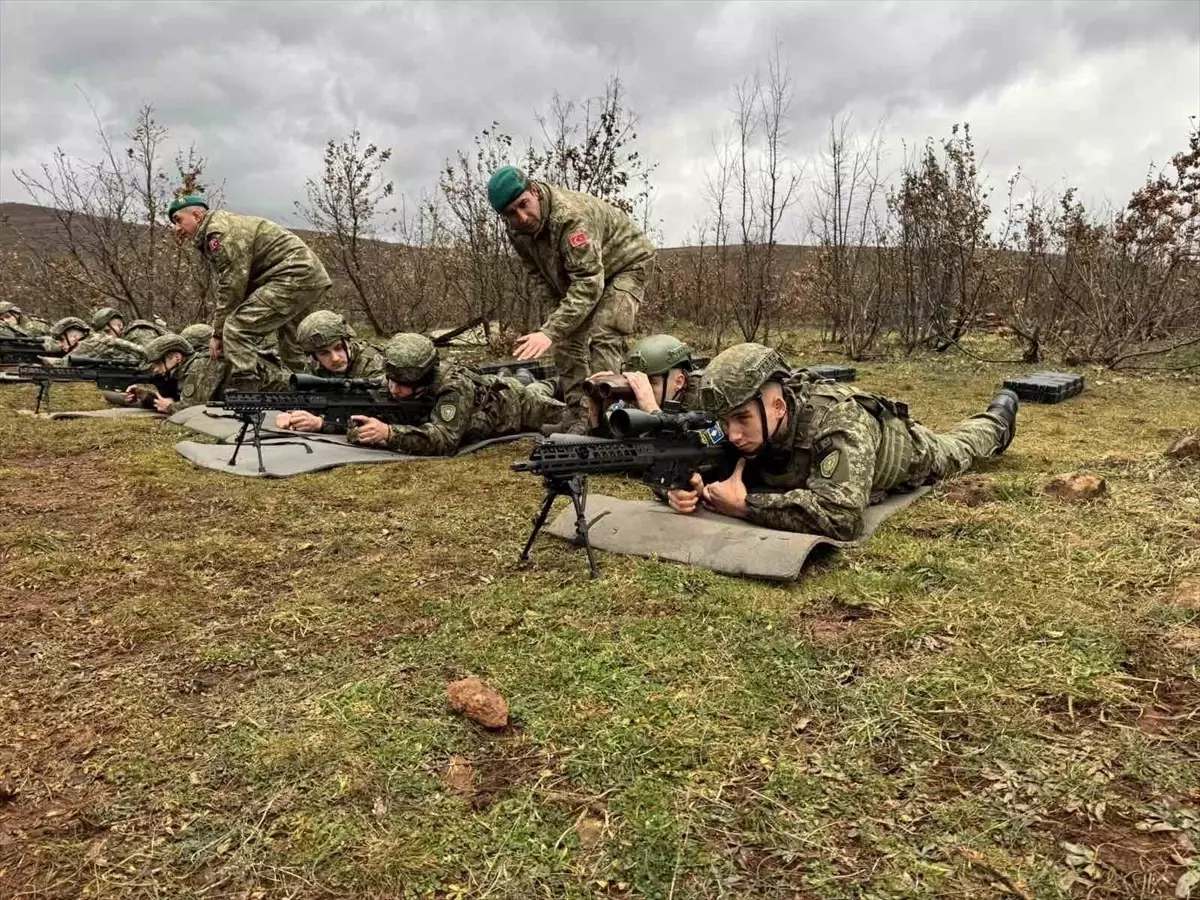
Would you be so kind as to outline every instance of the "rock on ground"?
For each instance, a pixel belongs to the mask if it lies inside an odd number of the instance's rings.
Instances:
[[[509,711],[507,702],[503,696],[477,678],[469,678],[451,683],[446,687],[451,709],[488,728],[497,729],[507,726]]]
[[[1108,494],[1107,482],[1103,477],[1095,475],[1073,474],[1059,475],[1050,480],[1043,488],[1044,493],[1058,498],[1068,502],[1079,503],[1086,502],[1098,499]]]

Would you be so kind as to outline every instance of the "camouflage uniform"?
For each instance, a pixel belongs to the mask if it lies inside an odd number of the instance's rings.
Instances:
[[[315,253],[294,234],[265,219],[215,210],[207,212],[196,233],[195,244],[214,274],[217,294],[213,329],[222,339],[223,353],[231,368],[231,379],[253,379],[258,363],[256,352],[266,338],[276,334],[279,353],[286,367],[301,372],[306,360],[296,342],[296,325],[317,303],[332,282]]]
[[[439,370],[423,394],[433,399],[429,421],[421,426],[391,425],[386,445],[388,449],[413,455],[450,456],[463,446],[486,439],[538,429],[543,425],[558,420],[565,409],[564,404],[554,399],[555,382],[542,381],[526,386],[515,378],[483,375],[464,367],[448,365]],[[351,428],[348,434],[351,443],[356,442],[356,429]]]
[[[78,342],[67,356],[109,360],[120,360],[142,363],[144,359],[144,348],[137,344],[105,333],[93,332]],[[66,356],[51,360],[50,365],[66,368],[69,364]]]
[[[788,412],[787,421],[755,457],[747,459],[743,473],[750,523],[777,529],[822,534],[840,540],[853,540],[862,533],[864,509],[890,492],[911,490],[928,481],[961,473],[1005,448],[1015,427],[990,410],[968,418],[947,433],[937,434],[909,417],[906,405],[854,387],[802,377],[782,381]],[[740,344],[724,352],[710,363],[702,385],[702,406],[721,416],[731,408],[712,388],[741,367],[752,367],[765,349],[755,344]]]
[[[542,225],[535,235],[525,235],[509,229],[508,238],[534,285],[534,300],[541,309],[558,304],[540,328],[553,342],[553,360],[561,378],[566,405],[578,414],[583,401],[583,381],[594,371],[618,371],[626,337],[632,333],[638,308],[653,270],[656,252],[653,244],[624,212],[594,196],[532,181],[541,201]]]
[[[148,366],[164,359],[171,352],[179,352],[184,355],[183,362],[163,377],[175,381],[179,398],[168,407],[166,414],[171,415],[188,407],[205,404],[222,397],[231,373],[229,363],[224,360],[212,361],[205,352],[184,353],[183,346],[189,343],[179,335],[166,334],[149,343],[146,354]],[[258,352],[253,374],[266,391],[284,391],[289,389],[290,374],[270,353]]]
[[[9,325],[0,321],[0,336],[13,337],[35,336],[40,337],[48,337],[50,332],[50,325],[41,319],[25,315],[17,305],[8,301],[0,302],[0,316],[9,313],[14,314],[17,320],[16,325]]]
[[[212,326],[205,323],[194,323],[183,328],[179,333],[193,348],[196,353],[207,353],[211,339],[214,333]]]

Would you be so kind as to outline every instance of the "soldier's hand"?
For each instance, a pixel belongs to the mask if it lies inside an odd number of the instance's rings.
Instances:
[[[123,400],[125,404],[131,406],[136,403],[140,403],[140,397],[131,389],[126,389],[123,394]]]
[[[701,476],[697,473],[693,473],[690,480],[691,490],[679,489],[668,491],[667,496],[668,504],[675,511],[684,514],[691,514],[695,512],[698,506],[704,486]]]
[[[542,332],[538,331],[524,336],[519,339],[514,350],[514,356],[521,361],[536,359],[542,356],[552,345],[551,339]]]
[[[222,358],[223,353],[222,338],[214,336],[210,339],[209,352],[209,356],[210,360],[216,361]]]
[[[660,411],[659,403],[654,395],[654,391],[646,374],[641,372],[626,372],[624,374],[632,392],[638,409],[647,413],[655,413]]]
[[[153,398],[154,410],[161,414],[166,414],[174,401],[168,398],[163,397],[159,394],[156,393]]]
[[[584,403],[587,414],[587,422],[589,431],[595,431],[599,426],[600,407],[592,397],[592,396],[584,394]]]
[[[275,420],[276,427],[303,432],[319,432],[324,424],[324,418],[302,410],[280,413]]]
[[[704,504],[718,513],[732,517],[745,518],[748,514],[748,508],[746,503],[747,491],[743,481],[743,472],[745,465],[745,459],[739,459],[734,471],[728,479],[703,486],[701,490],[701,498]]]
[[[385,423],[377,419],[360,415],[351,416],[351,422],[355,430],[357,442],[361,444],[378,445],[384,444],[387,440],[390,432],[390,427]]]

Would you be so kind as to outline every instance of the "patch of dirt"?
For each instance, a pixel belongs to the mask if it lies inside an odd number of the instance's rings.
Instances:
[[[1165,451],[1165,455],[1172,458],[1200,458],[1200,432],[1185,435],[1177,440]]]
[[[837,646],[847,643],[853,633],[862,628],[866,620],[877,617],[876,611],[866,607],[848,605],[835,598],[829,608],[815,614],[796,616],[794,630],[804,635],[814,644],[821,646]]]
[[[1200,611],[1200,577],[1194,577],[1183,580],[1170,599],[1170,603],[1192,610]]]
[[[1095,500],[1108,496],[1107,482],[1102,476],[1079,474],[1058,475],[1043,486],[1043,493],[1071,503],[1081,503]]]
[[[1145,734],[1168,739],[1180,739],[1200,729],[1200,684],[1184,676],[1173,676],[1156,685],[1151,702],[1143,708],[1137,719],[1137,727]]]
[[[946,483],[945,501],[951,504],[968,507],[976,507],[996,501],[998,497],[996,489],[991,480],[983,476],[975,475],[970,475],[953,479]]]
[[[948,519],[936,519],[924,523],[900,526],[902,531],[915,536],[927,538],[937,538],[945,536],[951,537],[956,536],[961,532],[963,526],[954,520]]]
[[[542,779],[555,779],[556,766],[553,759],[542,753],[530,752],[523,755],[482,757],[473,761],[474,779],[473,793],[470,798],[471,807],[475,810],[484,810],[497,800],[523,786],[536,783]]]
[[[1174,897],[1176,884],[1188,868],[1178,862],[1195,854],[1195,848],[1184,832],[1165,830],[1159,831],[1139,829],[1134,822],[1123,821],[1119,823],[1066,824],[1059,833],[1063,841],[1094,852],[1101,874],[1101,882],[1115,882],[1129,892],[1123,896],[1149,896]],[[1075,890],[1076,895],[1085,896],[1091,889],[1090,885],[1076,883]]]

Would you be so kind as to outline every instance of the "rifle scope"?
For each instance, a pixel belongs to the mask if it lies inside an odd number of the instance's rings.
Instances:
[[[637,409],[621,408],[612,412],[609,417],[609,429],[616,438],[621,439],[636,437],[654,433],[674,433],[703,429],[712,425],[714,420],[708,413],[697,411],[673,413],[669,412],[647,413]]]
[[[366,379],[325,378],[320,376],[304,374],[293,374],[290,379],[290,386],[293,391],[304,392],[330,393],[335,392],[367,392],[383,389],[383,383]]]

